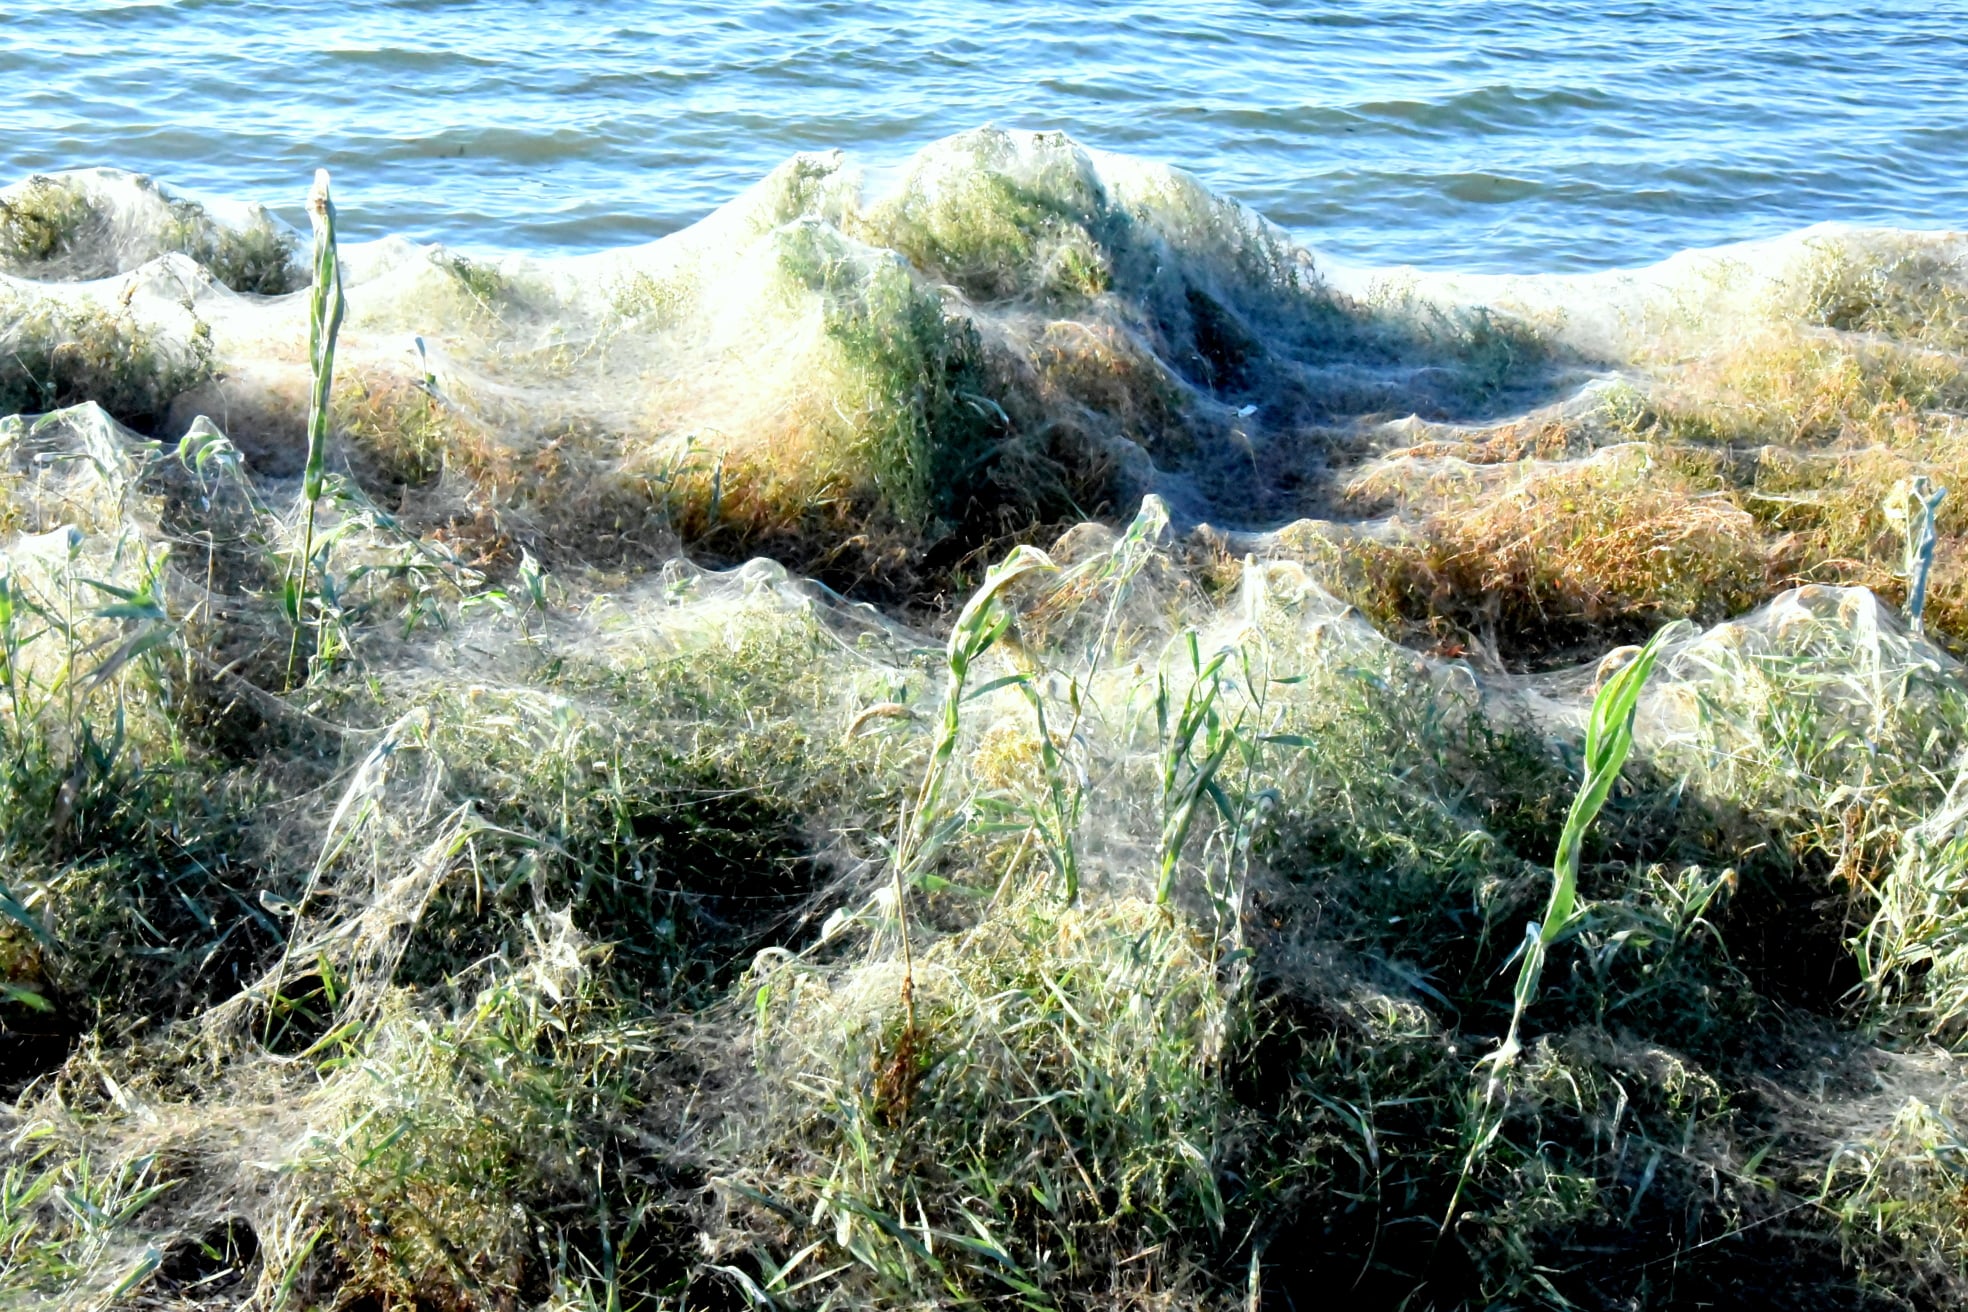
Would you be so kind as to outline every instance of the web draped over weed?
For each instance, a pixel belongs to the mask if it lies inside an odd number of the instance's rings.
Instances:
[[[147,427],[161,419],[172,400],[203,382],[211,372],[209,343],[194,330],[187,345],[172,340],[127,314],[103,309],[36,304],[0,288],[0,304],[7,316],[0,343],[6,357],[0,367],[0,407],[11,413],[40,413],[87,401],[97,403],[121,421]]]
[[[1582,705],[1564,680],[1496,685],[1389,645],[1291,561],[1250,562],[1222,601],[1186,575],[1163,509],[1152,501],[1124,532],[1081,528],[983,597],[967,678],[953,687],[933,643],[763,562],[720,576],[681,566],[580,605],[549,576],[509,589],[451,581],[409,634],[357,598],[412,595],[383,568],[340,592],[350,636],[289,711],[258,702],[254,742],[283,743],[277,792],[199,793],[241,828],[196,857],[233,905],[204,911],[237,957],[233,984],[162,1009],[133,1049],[83,1049],[14,1113],[16,1269],[25,1289],[186,1291],[196,1278],[300,1304],[348,1295],[565,1306],[720,1289],[797,1306],[833,1298],[1225,1303],[1345,1267],[1370,1291],[1425,1286],[1444,1299],[1603,1292],[1591,1274],[1552,1275],[1553,1256],[1628,1222],[1670,1247],[1723,1237],[1824,1186],[1808,1148],[1757,1156],[1771,1111],[1730,1052],[1740,1026],[1781,1014],[1749,963],[1732,959],[1731,799],[1798,858],[1864,897],[1892,856],[1875,831],[1824,827],[1838,797],[1864,795],[1876,826],[1939,801],[1945,777],[1890,774],[1842,725],[1946,759],[1960,731],[1950,662],[1859,592],[1821,592],[1670,648],[1640,721],[1650,769],[1675,768],[1712,820],[1614,800],[1603,846],[1588,845],[1581,921],[1558,940],[1499,1106],[1499,1129],[1442,1241],[1480,1055],[1508,1018],[1508,925],[1529,911],[1571,776],[1538,720]],[[253,626],[242,593],[210,592],[201,622],[182,588],[279,577],[282,531],[249,497],[228,502],[222,438],[166,454],[83,414],[58,420],[114,465],[40,463],[42,503],[164,525],[200,497],[259,527],[150,566],[171,636],[110,671],[125,721],[164,726],[144,671],[257,645],[276,665],[283,629]],[[137,906],[105,918],[67,892],[91,867],[72,860],[59,876],[10,879],[9,1004],[23,1019],[115,994],[83,972],[106,936],[147,922],[182,953],[202,941]],[[249,1126],[252,1160],[184,1141],[143,1170],[173,1198],[90,1238],[47,1207],[59,1182],[131,1162],[130,1107],[177,1119],[187,1082]],[[397,529],[354,500],[330,504],[339,570],[389,558]],[[253,778],[214,705],[176,750],[199,779]],[[195,1258],[210,1234],[242,1213],[256,1238],[250,1262]],[[1832,1173],[1835,1206],[1861,1217],[1878,1177]],[[1843,1240],[1831,1221],[1784,1253],[1830,1263]],[[191,861],[146,867],[126,842],[119,880],[138,889]],[[1880,1264],[1927,1241],[1895,1231],[1865,1241]],[[936,839],[923,860],[892,846],[901,821]],[[245,1194],[232,1179],[278,1161],[277,1184]],[[946,739],[949,777],[932,795],[918,785]],[[91,620],[137,634],[148,620],[118,611]]]
[[[306,274],[297,268],[298,244],[290,230],[261,205],[209,207],[195,200],[173,194],[146,177],[103,168],[53,175],[38,175],[0,190],[0,272],[39,279],[97,279],[131,271],[156,257],[173,252],[190,256],[226,287],[239,292],[277,296],[305,285]]]
[[[1005,1307],[1954,1307],[1968,1288],[1960,1067],[1968,989],[1960,536],[1961,259],[1948,238],[1832,234],[1618,284],[1530,279],[1474,299],[1439,281],[1349,279],[1186,175],[1041,135],[982,130],[932,147],[875,200],[840,155],[801,155],[704,223],[645,248],[552,262],[316,237],[317,336],[299,241],[260,212],[199,205],[109,170],[9,187],[1,218],[0,652],[0,1302],[90,1307],[336,1309]]]
[[[698,226],[654,245],[554,265],[374,242],[344,258],[352,307],[340,363],[339,456],[423,532],[443,531],[469,559],[636,565],[680,547],[724,565],[763,551],[837,586],[893,603],[961,588],[1005,545],[1094,516],[1123,514],[1151,492],[1283,518],[1301,507],[1329,433],[1416,399],[1441,418],[1480,414],[1546,387],[1564,365],[1526,326],[1494,313],[1363,302],[1335,291],[1314,261],[1275,228],[1175,171],[1087,151],[1061,136],[981,130],[927,150],[889,198],[862,202],[858,173],[838,155],[800,156]],[[259,298],[306,281],[297,241],[263,214],[201,207],[128,175],[99,171],[47,177],[18,190],[18,207],[60,195],[79,205],[73,260],[16,260],[23,343],[10,402],[25,412],[92,398],[135,427],[173,430],[206,412],[268,473],[292,460],[306,415],[290,309]]]

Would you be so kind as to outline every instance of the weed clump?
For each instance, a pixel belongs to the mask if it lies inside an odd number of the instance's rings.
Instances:
[[[1492,660],[1533,643],[1561,653],[1575,642],[1644,636],[1650,627],[1674,618],[1712,622],[1746,610],[1767,594],[1771,572],[1781,566],[1759,539],[1751,515],[1697,470],[1677,468],[1670,452],[1632,445],[1602,450],[1594,459],[1543,464],[1530,459],[1499,466],[1395,452],[1354,479],[1347,492],[1359,509],[1393,509],[1395,529],[1365,541],[1335,542],[1330,531],[1304,524],[1288,536],[1293,548],[1321,565],[1324,578],[1391,630],[1483,652]]]
[[[1910,249],[1868,253],[1829,243],[1818,250],[1795,284],[1796,313],[1806,322],[1845,332],[1875,334],[1897,341],[1957,351],[1968,348],[1968,279],[1960,260],[1932,250]]]
[[[900,264],[880,259],[865,267],[839,238],[818,226],[798,225],[786,231],[779,247],[782,273],[792,284],[818,294],[830,364],[840,375],[840,395],[862,398],[858,412],[844,416],[847,424],[817,437],[815,479],[821,486],[869,481],[877,503],[900,524],[921,529],[962,503],[966,480],[988,456],[993,406],[981,378],[979,340],[966,323],[947,321],[940,300],[920,288]]]
[[[170,221],[159,244],[162,250],[185,253],[202,265],[220,284],[237,292],[268,296],[284,295],[307,286],[299,244],[293,234],[262,210],[254,213],[247,221],[235,227],[215,223],[192,201],[172,201]]]
[[[1093,1305],[1142,1293],[1221,1223],[1223,1204],[1212,1163],[1228,1125],[1213,1080],[1222,1021],[1212,969],[1148,901],[1117,901],[1083,912],[1061,907],[1052,893],[1034,889],[1009,896],[961,934],[939,942],[915,961],[915,1030],[899,1008],[897,962],[875,963],[836,979],[787,961],[763,960],[742,987],[756,1002],[754,1049],[776,1097],[755,1132],[769,1144],[769,1157],[744,1163],[718,1186],[739,1219],[787,1253],[813,1247],[814,1270],[847,1264],[839,1293],[877,1299],[908,1298],[928,1280],[959,1301],[1023,1295]],[[786,1291],[798,1277],[783,1267],[753,1277],[769,1292]],[[1148,1251],[1155,1260],[1132,1271],[1118,1260]]]
[[[12,271],[20,271],[54,260],[71,249],[92,213],[86,197],[76,188],[58,179],[38,176],[29,180],[14,196],[0,199],[0,260]]]
[[[1945,1303],[1960,1287],[1964,1274],[1962,1178],[1964,1145],[1952,1093],[1943,1095],[1938,1106],[1914,1096],[1891,1108],[1885,1124],[1866,1126],[1839,1143],[1825,1181],[1825,1197],[1853,1238],[1854,1258],[1881,1285],[1899,1288],[1914,1296]]]
[[[209,340],[195,334],[188,343],[177,342],[128,313],[86,304],[71,305],[0,290],[0,349],[6,352],[0,367],[0,409],[8,413],[42,413],[93,401],[119,421],[146,430],[161,421],[173,400],[208,379],[213,368]]]
[[[279,296],[306,284],[294,235],[261,206],[245,207],[236,218],[220,219],[196,201],[171,195],[148,178],[110,169],[32,177],[0,197],[0,270],[25,278],[66,281],[99,279],[127,272],[170,252],[190,256],[221,284],[237,292]]]
[[[67,1043],[108,1015],[125,1029],[181,1016],[228,995],[274,936],[260,909],[239,903],[234,883],[256,859],[236,830],[238,817],[265,802],[265,786],[201,752],[185,711],[197,697],[179,591],[188,584],[154,532],[155,503],[135,486],[137,465],[100,411],[0,423],[0,440],[12,468],[0,513],[12,541],[0,565],[0,790],[6,818],[0,837],[8,869],[0,893],[0,976],[14,1089],[57,1062]]]
[[[586,945],[564,920],[548,918],[530,922],[533,939],[519,960],[488,962],[478,970],[478,990],[460,995],[454,1014],[434,1025],[420,1022],[408,997],[386,999],[365,1042],[342,1040],[361,1061],[325,1081],[312,1097],[319,1139],[300,1161],[325,1237],[340,1258],[339,1284],[375,1298],[494,1305],[538,1305],[586,1275],[575,1256],[536,1231],[532,1218],[543,1212],[593,1209],[605,1196],[605,1174],[618,1165],[594,1158],[596,1147],[621,1139],[634,1097],[630,1055],[652,1036],[615,1019],[593,968],[606,950]],[[602,1234],[602,1244],[635,1234],[633,1214],[618,1237]],[[451,981],[453,989],[469,989],[468,976]]]
[[[907,257],[917,267],[979,299],[999,300],[1028,294],[1051,300],[1093,297],[1109,289],[1113,276],[1107,248],[1124,242],[1128,217],[1111,203],[1085,155],[1059,134],[1039,134],[1029,151],[1007,134],[986,131],[959,138],[952,148],[920,164],[889,203],[872,211],[865,220],[872,234]]]

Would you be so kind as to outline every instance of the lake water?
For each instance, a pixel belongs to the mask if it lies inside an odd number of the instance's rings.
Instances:
[[[266,201],[295,222],[313,168],[332,168],[349,236],[395,233],[472,248],[572,253],[646,240],[694,221],[795,151],[843,147],[877,174],[935,138],[981,124],[1062,129],[1087,144],[1180,164],[1343,261],[1526,273],[1641,264],[1684,248],[1760,236],[1830,219],[1914,227],[1968,226],[1968,6],[1952,3],[1520,3],[1359,4],[832,0],[588,4],[565,0],[356,0],[340,4],[178,0],[138,3],[8,0],[0,61],[0,182],[37,170],[107,164],[140,170],[187,191]]]

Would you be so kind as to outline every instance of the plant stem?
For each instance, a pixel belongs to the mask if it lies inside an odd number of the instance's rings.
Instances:
[[[1480,1105],[1474,1112],[1470,1145],[1438,1235],[1445,1234],[1454,1221],[1466,1183],[1503,1126],[1498,1100],[1502,1076],[1520,1055],[1520,1025],[1540,982],[1548,950],[1579,918],[1577,887],[1584,836],[1606,801],[1631,750],[1638,698],[1658,658],[1671,626],[1657,631],[1634,658],[1612,675],[1599,690],[1589,711],[1585,747],[1585,776],[1569,810],[1554,859],[1552,887],[1542,922],[1527,926],[1509,1028],[1498,1048],[1483,1060],[1490,1068]]]
[[[303,537],[297,584],[292,591],[294,631],[289,656],[286,682],[292,687],[304,605],[310,579],[317,506],[324,486],[335,341],[346,311],[336,243],[335,218],[328,172],[318,169],[307,203],[314,238],[313,259],[314,270],[313,291],[310,307],[310,363],[312,374],[307,436],[308,444],[303,479]]]

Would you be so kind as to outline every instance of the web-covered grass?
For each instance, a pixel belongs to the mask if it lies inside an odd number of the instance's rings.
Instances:
[[[982,133],[938,148],[887,201],[863,207],[835,160],[797,160],[712,223],[613,265],[503,266],[396,249],[347,253],[350,312],[319,461],[298,423],[305,303],[165,284],[169,256],[127,285],[10,281],[5,333],[50,335],[65,394],[22,393],[0,436],[0,1298],[28,1305],[177,1308],[1428,1307],[1954,1307],[1967,1287],[1959,1056],[1968,1004],[1958,494],[1939,503],[1925,612],[1904,614],[1921,521],[1913,478],[1952,489],[1962,281],[1944,243],[1809,248],[1726,328],[1689,311],[1611,362],[1534,316],[1341,295],[1283,238],[1175,174],[1085,154],[1063,140]],[[117,224],[48,207],[52,250]]]

